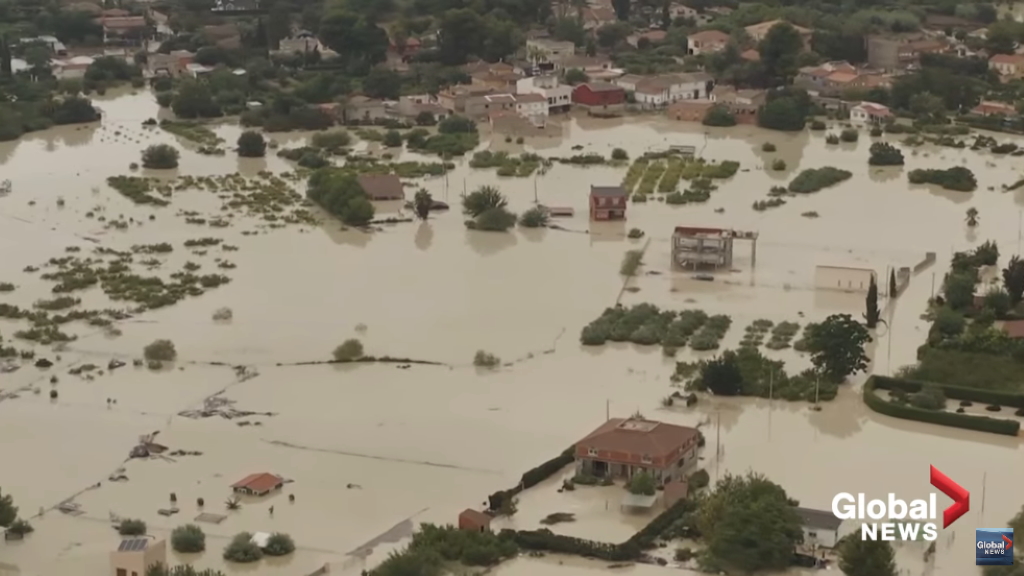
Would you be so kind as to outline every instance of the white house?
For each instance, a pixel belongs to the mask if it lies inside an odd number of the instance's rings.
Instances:
[[[840,266],[817,265],[815,269],[815,289],[836,290],[858,292],[867,292],[873,279],[877,279],[874,269]]]
[[[682,73],[680,74],[670,74],[644,78],[638,81],[631,78],[626,79],[625,84],[619,83],[627,91],[631,85],[636,102],[643,107],[661,107],[682,100],[699,100],[708,99],[713,83],[712,77],[705,73]]]
[[[545,97],[540,94],[534,93],[521,93],[515,95],[515,107],[517,114],[529,120],[536,125],[544,125],[549,114],[549,110],[548,103]]]
[[[729,35],[717,30],[707,30],[695,33],[687,37],[687,45],[688,53],[694,55],[717,52],[725,48],[730,38]]]
[[[517,94],[538,94],[545,98],[549,113],[565,112],[569,110],[571,106],[572,87],[561,83],[556,76],[535,76],[518,80],[516,88]]]
[[[875,103],[864,101],[850,109],[850,119],[852,123],[875,125],[880,125],[893,116],[888,107]]]
[[[843,521],[838,518],[829,510],[821,510],[796,507],[796,511],[801,520],[801,525],[804,535],[804,545],[815,548],[834,548],[839,539],[838,531]]]
[[[53,75],[59,79],[80,79],[84,77],[89,66],[93,63],[94,59],[87,56],[77,56],[64,60],[55,60],[51,62]]]

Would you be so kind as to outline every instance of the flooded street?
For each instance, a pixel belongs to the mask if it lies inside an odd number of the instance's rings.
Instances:
[[[967,149],[905,146],[905,168],[869,168],[866,131],[857,144],[825,145],[825,132],[779,133],[748,127],[714,129],[652,117],[623,120],[568,119],[560,136],[527,143],[526,150],[553,157],[626,148],[631,158],[672,145],[693,145],[705,159],[740,161],[741,168],[701,205],[629,204],[626,224],[589,224],[588,187],[620,184],[627,167],[558,165],[538,178],[500,178],[459,158],[449,174],[405,186],[408,199],[419,186],[457,208],[461,191],[496,184],[518,213],[539,202],[575,208],[575,216],[555,222],[566,229],[519,229],[506,233],[468,231],[458,209],[370,234],[327,223],[273,227],[241,214],[225,229],[189,224],[177,212],[217,213],[221,203],[211,191],[176,191],[168,208],[135,205],[106,185],[152,143],[171,143],[183,151],[177,171],[139,171],[154,176],[282,173],[295,167],[270,153],[265,160],[199,155],[194,144],[140,123],[158,114],[151,94],[100,98],[104,125],[53,129],[0,145],[0,179],[11,179],[14,193],[0,199],[0,280],[18,286],[0,301],[24,307],[50,295],[52,284],[24,271],[78,246],[84,256],[98,246],[127,252],[135,245],[169,242],[175,248],[151,274],[168,275],[190,261],[232,282],[117,324],[119,337],[79,322],[64,328],[80,337],[58,353],[37,347],[55,366],[0,374],[0,393],[23,389],[19,397],[0,401],[0,457],[6,462],[0,484],[28,517],[45,508],[30,538],[0,546],[0,575],[107,574],[109,553],[119,540],[109,515],[141,519],[160,538],[204,511],[228,516],[221,524],[203,524],[209,549],[199,556],[167,552],[171,560],[243,574],[254,567],[225,565],[220,549],[237,532],[288,532],[299,553],[258,563],[260,574],[305,575],[327,563],[333,573],[354,574],[377,563],[421,522],[454,523],[461,509],[479,506],[489,493],[515,485],[524,471],[556,455],[606,420],[640,411],[647,417],[693,426],[706,421],[708,443],[724,447],[720,462],[709,451],[705,464],[713,480],[728,472],[761,471],[807,507],[827,509],[838,491],[925,497],[931,464],[976,494],[970,513],[940,537],[933,568],[922,566],[923,543],[899,546],[898,563],[912,575],[974,575],[973,528],[1003,526],[1024,497],[1018,439],[891,419],[868,410],[860,400],[860,377],[816,413],[805,404],[757,399],[711,399],[688,408],[661,408],[675,361],[712,355],[685,350],[674,360],[663,357],[660,347],[579,345],[579,330],[620,297],[622,253],[650,242],[641,272],[621,298],[624,305],[648,302],[671,309],[696,308],[733,317],[721,349],[737,347],[746,325],[759,318],[805,324],[839,312],[861,317],[864,295],[815,290],[815,265],[910,268],[935,251],[937,263],[914,276],[894,307],[880,303],[888,322],[871,349],[874,371],[883,375],[912,362],[929,326],[920,317],[953,252],[994,239],[1005,257],[1019,252],[1024,191],[1000,190],[1024,176],[1020,160]],[[500,526],[534,529],[552,511],[575,512],[579,521],[550,527],[556,532],[619,543],[648,521],[625,516],[594,487],[559,495],[557,477],[521,495],[520,512]],[[737,242],[734,270],[706,283],[670,268],[670,236],[677,225],[758,231],[756,265],[745,242]],[[750,206],[806,168],[845,167],[852,179],[760,213]],[[979,179],[975,193],[948,192],[907,184],[906,170],[967,165]],[[264,470],[295,481],[273,497],[227,512],[231,483]],[[589,576],[601,566],[583,561],[521,558],[495,569],[497,575]],[[369,355],[432,361],[438,365],[357,364],[296,366],[287,364],[327,360],[338,343],[359,337]],[[178,417],[221,389],[238,410],[276,414],[235,419]],[[203,455],[124,462],[140,435],[159,430],[159,443]],[[179,361],[158,371],[131,365],[156,338],[173,340]],[[112,357],[128,365],[90,378],[66,374],[70,367],[92,362],[104,370]],[[792,373],[811,365],[805,354],[764,350]],[[238,251],[188,250],[182,243],[199,237],[218,237]],[[83,308],[123,307],[94,289],[80,294]],[[497,371],[474,368],[472,355],[482,348],[506,363]],[[108,229],[88,212],[133,220],[126,230]],[[78,517],[49,509],[80,491]],[[224,124],[215,130],[233,149],[241,128]],[[963,222],[967,207],[979,210],[981,225],[971,233]],[[301,146],[305,135],[271,135],[283,147]],[[260,375],[240,382],[231,366],[245,364]],[[0,319],[5,340],[25,323]],[[400,205],[382,203],[377,218],[394,216]],[[210,319],[223,306],[234,312],[228,323]],[[161,517],[175,492],[180,513]],[[108,476],[123,465],[128,481],[110,482]],[[628,568],[635,576],[653,575],[657,566]],[[780,173],[765,168],[778,157],[788,164]],[[215,258],[227,258],[238,267],[219,271]],[[625,239],[634,226],[647,234],[642,240]],[[405,152],[395,159],[437,161]],[[494,148],[518,151],[523,147],[498,141]],[[761,152],[766,141],[779,152]]]

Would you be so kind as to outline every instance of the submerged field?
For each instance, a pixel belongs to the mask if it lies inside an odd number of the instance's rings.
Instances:
[[[458,512],[515,483],[523,471],[553,456],[611,416],[634,414],[692,425],[707,421],[709,440],[726,448],[720,461],[709,455],[706,464],[713,476],[752,469],[766,474],[807,507],[827,508],[836,491],[922,495],[930,490],[926,467],[932,463],[979,496],[987,470],[986,498],[1014,504],[1023,498],[1017,440],[895,420],[867,411],[852,383],[818,413],[803,403],[739,399],[703,401],[693,408],[661,408],[675,364],[656,346],[580,346],[579,331],[619,298],[626,306],[646,302],[671,310],[696,309],[733,318],[720,349],[738,346],[747,325],[760,318],[806,324],[838,312],[861,317],[863,295],[814,290],[814,266],[911,267],[936,251],[938,264],[915,276],[894,307],[871,352],[878,374],[912,362],[927,332],[923,304],[939,285],[951,252],[994,239],[1007,255],[1016,252],[1023,193],[999,190],[1022,177],[1013,160],[986,153],[925,146],[909,151],[905,168],[868,168],[866,133],[857,144],[825,146],[823,133],[781,134],[744,127],[706,132],[702,126],[658,120],[567,121],[557,136],[525,143],[541,155],[604,154],[620,146],[633,157],[674,144],[694,145],[705,159],[740,161],[740,171],[699,204],[630,203],[625,224],[589,224],[587,216],[588,186],[620,184],[628,168],[555,166],[537,178],[498,178],[492,170],[472,170],[465,158],[446,176],[418,181],[435,196],[457,207],[461,191],[496,184],[520,213],[534,202],[575,208],[576,216],[556,221],[564,230],[467,231],[457,208],[420,222],[387,225],[373,233],[345,230],[335,221],[278,225],[240,210],[224,228],[185,221],[225,213],[216,192],[176,191],[168,207],[138,206],[105,185],[109,176],[127,175],[142,146],[170,141],[184,151],[177,176],[294,171],[285,160],[203,156],[172,134],[139,126],[157,111],[148,95],[101,101],[107,117],[102,127],[52,129],[0,147],[0,175],[13,181],[14,193],[0,199],[0,281],[16,285],[0,301],[26,308],[51,294],[53,283],[22,270],[57,257],[92,257],[98,247],[129,253],[133,247],[169,243],[173,251],[133,256],[133,270],[163,277],[198,264],[195,274],[221,274],[231,281],[115,324],[117,331],[73,322],[64,329],[79,336],[58,353],[37,347],[55,366],[0,374],[0,394],[21,391],[0,403],[0,458],[9,463],[0,482],[28,517],[98,483],[75,499],[85,513],[77,518],[46,510],[25,542],[4,544],[3,562],[27,574],[103,574],[116,539],[108,515],[143,518],[157,536],[194,519],[202,496],[207,511],[229,515],[221,525],[205,525],[209,550],[197,558],[172,555],[172,561],[222,568],[221,547],[237,531],[281,531],[291,533],[300,549],[294,557],[258,565],[269,573],[305,574],[328,562],[333,572],[354,574],[382,559],[419,521],[454,522]],[[737,242],[735,271],[707,283],[670,269],[670,236],[677,224],[759,231],[755,267],[745,244]],[[621,542],[638,524],[586,499],[587,489],[563,495],[546,483],[525,495],[512,525],[529,529],[551,511],[579,512],[580,521],[552,528],[575,535]],[[938,545],[934,575],[971,574],[971,528],[1003,525],[1013,507],[976,507],[955,527],[960,543]],[[831,165],[852,172],[850,180],[761,212],[751,206],[804,169]],[[294,479],[280,495],[225,512],[231,482],[263,470]],[[947,192],[906,183],[906,170],[970,166],[980,181],[975,193]],[[348,337],[363,340],[367,354],[431,361],[439,365],[286,365],[323,360]],[[234,420],[177,416],[222,389],[239,410],[277,413]],[[140,435],[155,431],[171,449],[202,451],[203,455],[123,463]],[[131,365],[144,345],[163,337],[176,343],[179,361],[156,371]],[[500,568],[498,574],[566,574],[571,568],[525,559]],[[625,250],[642,248],[650,239],[643,266],[624,291],[619,269]],[[67,375],[68,369],[89,362],[104,370],[112,357],[129,364],[108,374]],[[81,294],[83,309],[123,308],[95,288]],[[798,372],[810,363],[794,350],[763,351]],[[496,371],[472,367],[473,355],[482,348],[504,362]],[[169,518],[156,514],[175,492],[182,512]],[[982,224],[971,233],[964,225],[964,211],[977,207]],[[900,560],[916,574],[921,554],[900,552]],[[231,365],[247,365],[259,375],[240,382]],[[378,218],[398,215],[399,203],[378,204]],[[300,146],[307,135],[276,135],[283,146]],[[0,319],[5,340],[26,323]],[[225,125],[215,131],[231,145],[240,129]],[[714,355],[681,348],[676,361]],[[517,152],[522,148],[498,138],[492,148]],[[232,308],[230,322],[210,319],[222,307]],[[185,246],[198,238],[216,238],[216,246]],[[784,172],[765,169],[777,157],[787,162]],[[106,480],[121,465],[128,482]],[[634,226],[647,233],[642,240],[624,237]],[[398,159],[433,161],[403,152]],[[769,140],[779,151],[761,152]]]

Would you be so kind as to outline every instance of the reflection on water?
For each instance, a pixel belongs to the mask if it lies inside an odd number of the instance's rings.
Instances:
[[[903,267],[919,263],[927,251],[938,252],[938,264],[912,280],[871,352],[881,372],[912,362],[929,326],[920,316],[953,251],[995,239],[1008,254],[1018,242],[1020,194],[989,192],[1020,178],[1012,159],[925,146],[902,168],[868,168],[868,140],[849,146],[825,146],[823,133],[774,133],[747,126],[716,130],[652,117],[612,120],[564,117],[548,128],[560,136],[529,139],[522,145],[485,139],[483,146],[563,156],[625,148],[631,157],[672,144],[694,145],[706,158],[739,160],[742,170],[699,205],[671,206],[656,201],[629,205],[626,221],[589,223],[589,186],[621,183],[625,167],[556,165],[535,183],[539,202],[576,210],[551,230],[516,229],[506,234],[466,230],[459,209],[367,233],[326,218],[320,226],[275,228],[239,215],[227,229],[185,225],[177,211],[219,212],[220,200],[200,191],[177,191],[171,208],[136,207],[104,184],[107,177],[125,173],[146,145],[169,142],[183,151],[179,173],[198,176],[295,168],[273,154],[264,159],[201,156],[194,145],[140,122],[159,115],[150,94],[103,98],[101,127],[60,127],[0,145],[3,175],[14,182],[14,193],[0,201],[0,279],[19,285],[2,300],[28,308],[53,286],[21,270],[62,254],[66,246],[93,247],[86,236],[114,249],[167,241],[176,247],[156,274],[167,275],[190,259],[213,271],[215,252],[202,257],[180,247],[186,239],[213,235],[236,247],[231,283],[169,308],[152,311],[121,324],[122,337],[109,337],[83,329],[49,373],[30,367],[3,376],[2,389],[30,388],[19,399],[0,402],[0,459],[21,465],[4,469],[3,486],[26,512],[49,506],[99,481],[102,486],[77,497],[86,513],[77,519],[48,511],[25,542],[5,546],[4,561],[32,574],[104,574],[115,536],[106,525],[110,513],[144,519],[158,537],[197,515],[196,498],[219,511],[231,482],[264,469],[293,478],[294,506],[277,496],[229,513],[225,523],[207,528],[210,550],[197,560],[198,567],[224,568],[218,550],[238,531],[285,531],[300,547],[294,559],[258,564],[259,573],[304,574],[326,563],[345,575],[373,565],[397,545],[384,542],[363,559],[346,555],[403,522],[453,522],[457,514],[583,436],[606,417],[636,413],[691,426],[700,424],[723,455],[704,460],[713,475],[763,471],[806,506],[825,508],[836,491],[922,495],[929,490],[926,467],[933,463],[973,492],[985,490],[991,502],[1020,502],[1024,495],[1018,440],[891,419],[864,408],[857,379],[817,413],[804,404],[756,399],[706,399],[693,408],[661,408],[675,362],[712,357],[715,351],[664,356],[659,348],[624,345],[581,347],[578,331],[620,296],[622,254],[650,242],[641,270],[621,299],[626,306],[646,301],[670,309],[698,308],[734,319],[721,349],[738,346],[745,326],[758,318],[807,324],[838,312],[861,316],[864,295],[814,289],[814,266]],[[640,524],[614,511],[612,491],[559,494],[555,483],[524,493],[517,525],[536,528],[543,515],[570,507],[589,519],[559,528],[614,542]],[[748,245],[737,244],[734,268],[703,282],[671,268],[671,232],[678,224],[759,231],[756,268]],[[488,183],[500,187],[517,213],[534,206],[534,179],[499,178],[490,170],[471,170],[463,157],[447,176],[414,183],[455,206],[460,193]],[[853,171],[850,181],[757,213],[750,206],[800,169],[832,165]],[[158,373],[130,366],[87,382],[64,373],[75,363],[137,358],[145,342],[172,338],[182,362]],[[1010,508],[973,509],[956,527],[961,543],[938,549],[935,576],[971,574],[970,528],[1003,525]],[[358,336],[369,354],[431,360],[440,366],[351,365],[290,367],[277,364],[325,359],[340,342]],[[905,172],[967,162],[979,179],[979,191],[968,194],[907,185]],[[174,416],[224,387],[240,409],[278,413],[243,426],[226,419],[193,420]],[[139,435],[155,430],[169,447],[205,452],[202,457],[127,462],[128,483],[107,482]],[[501,575],[591,573],[595,566],[576,559],[519,559],[496,570]],[[470,359],[482,348],[510,364],[496,370],[473,370]],[[236,385],[231,369],[191,362],[255,365],[261,376]],[[811,365],[806,354],[767,350],[793,373]],[[87,212],[134,220],[127,230],[108,230]],[[155,514],[174,491],[183,511],[172,519]],[[981,225],[961,235],[966,205],[979,209]],[[222,123],[214,128],[230,149],[242,128]],[[900,565],[919,573],[920,553],[900,548]],[[86,291],[83,307],[116,306],[96,291]],[[309,134],[273,134],[280,146],[300,146]],[[59,399],[51,403],[45,392],[50,374],[59,375]],[[209,317],[221,306],[233,309],[233,321],[215,324]],[[783,159],[788,169],[766,176],[765,165]],[[3,319],[0,331],[10,335],[20,325]],[[625,238],[631,227],[646,232],[640,241]],[[395,204],[380,206],[382,216],[400,213]],[[437,160],[403,151],[403,160]]]

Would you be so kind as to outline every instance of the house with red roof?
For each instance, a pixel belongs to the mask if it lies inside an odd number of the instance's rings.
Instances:
[[[730,39],[729,35],[718,30],[706,30],[692,34],[687,37],[687,45],[688,53],[695,55],[705,53],[717,52],[725,48]]]
[[[1006,77],[1018,77],[1024,74],[1024,54],[995,54],[989,60],[989,69],[994,70],[1001,76]]]
[[[279,476],[270,473],[264,472],[251,474],[239,481],[231,485],[233,492],[246,495],[255,496],[263,496],[277,489],[280,489],[284,484],[284,479]]]
[[[644,419],[639,416],[626,419],[610,419],[578,442],[575,447],[577,473],[604,478],[619,478],[628,479],[641,472],[645,472],[653,476],[660,485],[676,480],[684,479],[686,470],[697,461],[700,433],[698,429]]]

